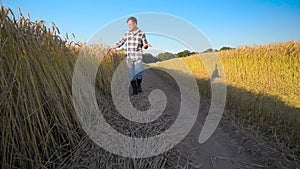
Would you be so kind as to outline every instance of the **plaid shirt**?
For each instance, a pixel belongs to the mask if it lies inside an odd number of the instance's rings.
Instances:
[[[122,46],[126,41],[126,57],[134,60],[142,59],[143,55],[142,49],[144,45],[148,43],[146,39],[145,33],[138,28],[137,29],[137,30],[133,32],[128,31],[124,33],[123,37],[121,39],[116,45],[119,47]]]

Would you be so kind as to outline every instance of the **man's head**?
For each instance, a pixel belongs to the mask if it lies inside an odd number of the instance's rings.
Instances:
[[[136,29],[137,27],[137,19],[134,17],[130,17],[127,19],[127,23],[130,31],[132,31]]]

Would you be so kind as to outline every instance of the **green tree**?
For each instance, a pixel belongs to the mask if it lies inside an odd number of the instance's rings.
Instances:
[[[176,54],[174,54],[178,57],[186,57],[197,53],[195,52],[190,52],[189,50],[185,50],[183,51]]]
[[[146,63],[154,63],[158,61],[160,61],[162,60],[158,58],[153,56],[153,55],[149,53],[145,53],[144,55],[143,53],[143,62]]]
[[[222,47],[220,50],[220,51],[225,50],[231,50],[235,48],[228,47],[224,46],[226,47]]]
[[[174,53],[167,52],[163,52],[165,53],[161,53],[157,55],[157,58],[162,60],[166,60],[174,58],[176,58],[176,55],[172,54]]]
[[[215,51],[211,48],[208,49],[202,52],[203,53],[209,53]]]

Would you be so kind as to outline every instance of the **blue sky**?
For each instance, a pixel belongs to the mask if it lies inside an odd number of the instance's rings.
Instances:
[[[235,47],[240,45],[263,44],[267,44],[272,42],[294,40],[300,40],[300,0],[238,0],[211,0],[207,1],[201,0],[195,0],[173,1],[169,0],[127,1],[123,1],[109,0],[105,1],[95,0],[63,0],[59,1],[17,0],[13,1],[7,0],[2,0],[1,3],[12,8],[15,12],[19,6],[25,14],[29,12],[32,19],[44,19],[49,25],[52,21],[59,27],[62,32],[75,33],[77,40],[86,41],[97,31],[102,27],[119,18],[133,14],[147,12],[161,12],[171,14],[187,20],[201,30],[212,43],[215,48],[219,48],[223,46],[228,46]],[[161,47],[168,51],[175,52],[182,50],[184,47],[176,44],[171,47],[166,46]],[[156,46],[165,45],[165,40],[160,41],[153,37],[149,37]],[[126,22],[123,28],[127,28]]]

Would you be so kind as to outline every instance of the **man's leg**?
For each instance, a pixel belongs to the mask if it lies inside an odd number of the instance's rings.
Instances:
[[[130,79],[130,81],[132,88],[132,94],[130,95],[134,95],[138,94],[136,81],[135,74],[135,64],[132,60],[127,58],[126,61],[128,67],[128,71]]]
[[[136,75],[135,75],[137,83],[137,90],[138,92],[142,92],[141,84],[142,82],[142,60],[140,59],[141,60],[137,60],[135,63],[135,71]]]

